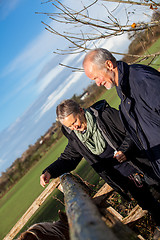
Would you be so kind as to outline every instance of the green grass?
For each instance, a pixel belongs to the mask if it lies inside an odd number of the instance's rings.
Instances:
[[[63,150],[67,142],[66,138],[62,138],[54,147],[50,149],[50,150],[32,169],[13,187],[0,201],[0,219],[4,221],[0,221],[0,239],[4,239],[3,238],[15,224],[24,213],[30,206],[34,200],[38,197],[43,190],[39,183],[39,176],[40,176],[43,169],[55,160],[57,159],[57,158]]]
[[[64,211],[63,198],[63,194],[57,189],[55,189],[46,200],[32,216],[26,224],[21,230],[15,238],[17,238],[20,233],[25,231],[26,230],[32,225],[38,222],[43,222],[48,221],[46,222],[55,221],[58,219],[58,211],[60,208],[63,212]],[[58,200],[60,201],[56,200],[57,199],[60,199]],[[56,198],[55,200],[55,196]]]
[[[160,46],[160,38],[143,54],[146,55],[153,53],[159,52]],[[153,61],[150,66],[151,66],[156,69],[159,69],[160,67],[160,56],[157,56]],[[141,64],[149,65],[147,64],[151,62],[151,58],[148,58],[148,59],[141,62]]]
[[[112,89],[107,91],[107,90],[103,93],[99,100],[104,99],[108,102],[110,106],[115,108],[118,109],[120,103],[120,99],[117,94],[116,89],[115,87],[113,88]]]

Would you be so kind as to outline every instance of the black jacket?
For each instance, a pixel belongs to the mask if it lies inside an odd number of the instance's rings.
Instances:
[[[117,110],[109,106],[105,100],[101,100],[90,107],[89,110],[94,114],[99,129],[108,143],[108,153],[106,152],[107,157],[103,158],[99,156],[95,155],[86,147],[83,144],[78,138],[73,131],[63,125],[62,128],[63,134],[68,138],[68,143],[64,151],[59,158],[44,170],[43,172],[48,171],[53,179],[65,173],[74,170],[83,157],[87,160],[87,161],[95,170],[109,185],[122,194],[123,191],[127,192],[126,179],[126,175],[121,172],[127,171],[129,174],[136,170],[128,162],[120,163],[115,159],[113,158],[113,154],[114,150],[119,150],[123,152],[127,157],[127,159],[132,159],[137,156],[139,151],[131,139],[127,136],[122,124],[119,118],[119,114]]]

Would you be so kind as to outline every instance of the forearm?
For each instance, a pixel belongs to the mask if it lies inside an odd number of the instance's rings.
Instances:
[[[75,161],[65,160],[67,159],[63,160],[61,159],[60,161],[58,158],[58,160],[54,162],[46,168],[43,172],[43,173],[46,172],[46,171],[50,173],[51,177],[52,178],[56,178],[63,174],[67,172],[69,172],[75,169],[78,164],[80,160]]]
[[[134,157],[132,156],[137,154],[135,153],[139,150],[138,149],[134,143],[133,141],[127,133],[121,145],[119,146],[118,151],[124,152],[123,153],[126,157],[127,159],[131,157]]]

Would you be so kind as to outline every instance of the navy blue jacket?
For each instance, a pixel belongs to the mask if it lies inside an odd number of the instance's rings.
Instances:
[[[146,152],[154,170],[158,177],[160,178],[160,72],[148,66],[137,64],[129,65],[121,61],[117,62],[118,72],[118,83],[117,92],[121,100],[121,103],[119,107],[121,119],[126,129],[136,144],[140,149],[145,149]]]

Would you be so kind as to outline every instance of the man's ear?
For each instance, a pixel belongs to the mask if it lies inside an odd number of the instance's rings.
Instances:
[[[105,61],[105,68],[106,66],[107,70],[111,70],[112,71],[114,67],[112,61],[108,60]]]

